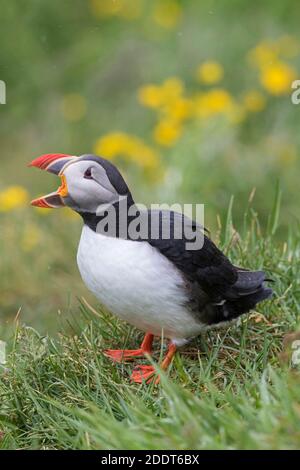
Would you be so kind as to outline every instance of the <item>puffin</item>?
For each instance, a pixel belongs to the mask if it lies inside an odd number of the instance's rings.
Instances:
[[[114,164],[99,156],[88,154],[77,156],[62,154],[45,154],[33,160],[29,165],[60,176],[61,184],[56,191],[31,201],[31,205],[43,208],[58,208],[67,206],[82,216],[83,226],[77,253],[77,263],[83,282],[99,301],[113,314],[144,332],[145,336],[139,348],[132,350],[115,349],[105,350],[104,354],[113,361],[120,362],[151,356],[154,337],[158,336],[168,340],[168,349],[160,365],[161,370],[168,370],[177,349],[210,328],[227,325],[252,309],[259,303],[271,297],[273,292],[266,284],[268,280],[264,271],[253,271],[236,266],[215,245],[203,227],[185,215],[175,211],[141,208],[134,201],[132,194],[120,172]],[[131,380],[137,383],[159,382],[160,378],[154,366],[148,363],[136,366],[132,371]]]

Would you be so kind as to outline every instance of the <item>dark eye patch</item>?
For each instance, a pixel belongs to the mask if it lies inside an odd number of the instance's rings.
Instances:
[[[87,179],[93,179],[92,174],[91,168],[89,168],[85,171],[84,176],[84,178]]]

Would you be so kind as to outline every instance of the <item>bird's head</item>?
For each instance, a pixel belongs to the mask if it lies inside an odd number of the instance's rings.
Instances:
[[[58,190],[47,195],[35,199],[30,203],[34,206],[45,208],[56,208],[67,206],[76,211],[82,214],[86,213],[95,214],[101,213],[106,207],[115,203],[124,198],[132,199],[128,187],[118,169],[110,162],[100,157],[93,155],[72,156],[64,154],[47,154],[39,157],[32,161],[29,166],[37,167],[57,175],[61,178],[61,185]]]

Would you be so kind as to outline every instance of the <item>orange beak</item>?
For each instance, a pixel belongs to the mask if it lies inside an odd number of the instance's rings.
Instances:
[[[31,205],[38,207],[45,208],[58,208],[66,205],[65,204],[63,198],[68,197],[68,190],[66,178],[62,173],[65,168],[70,162],[78,158],[77,157],[64,154],[47,154],[39,157],[31,162],[28,166],[34,166],[38,168],[42,169],[60,176],[61,180],[61,185],[56,191],[44,196],[38,198],[31,201]]]

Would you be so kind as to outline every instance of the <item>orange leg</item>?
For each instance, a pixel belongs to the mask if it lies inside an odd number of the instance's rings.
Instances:
[[[140,365],[135,368],[132,373],[131,378],[133,382],[140,383],[144,382],[148,383],[152,382],[153,376],[157,370],[153,366],[149,365]],[[168,351],[165,357],[160,366],[164,371],[168,368],[173,358],[177,348],[174,343],[169,343]],[[155,381],[155,384],[158,384],[160,380],[160,376],[158,376]]]
[[[126,360],[131,360],[135,357],[139,357],[144,356],[147,352],[150,356],[152,352],[152,346],[154,335],[148,332],[145,336],[140,348],[135,350],[108,350],[104,351],[104,355],[116,362],[122,362]]]

